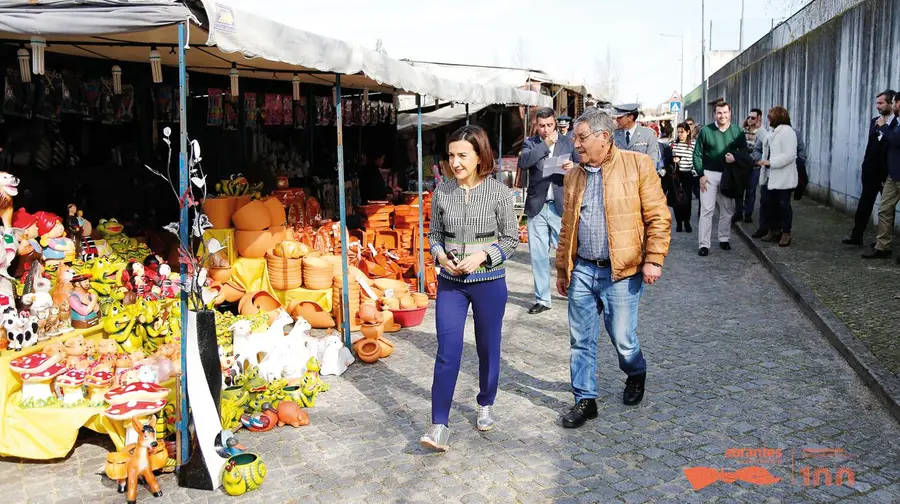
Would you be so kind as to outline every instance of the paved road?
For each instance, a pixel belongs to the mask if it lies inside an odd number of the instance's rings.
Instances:
[[[503,369],[497,405],[498,428],[484,435],[473,430],[478,369],[472,335],[467,333],[464,361],[451,420],[453,451],[440,456],[423,451],[416,442],[429,420],[429,393],[434,350],[433,317],[417,330],[395,335],[397,349],[392,357],[375,365],[357,364],[324,395],[311,413],[312,425],[298,429],[286,428],[263,434],[240,433],[241,440],[261,453],[270,470],[262,489],[233,500],[237,502],[517,502],[900,502],[900,428],[830,345],[799,312],[738,239],[730,253],[714,249],[708,258],[696,257],[696,235],[676,234],[662,284],[646,290],[640,326],[641,341],[650,365],[647,396],[639,407],[623,407],[620,398],[624,380],[606,336],[600,346],[600,418],[577,430],[563,430],[558,415],[570,406],[565,302],[555,298],[553,310],[535,317],[525,313],[532,302],[527,252],[519,252],[510,268],[510,302],[506,315]],[[85,435],[68,459],[52,464],[0,461],[0,493],[8,502],[122,502],[111,483],[99,475],[109,443],[98,436]],[[749,465],[760,465],[782,480],[770,486],[719,482],[695,493],[682,470],[696,465],[733,470]],[[804,465],[851,468],[855,473],[855,486],[804,488],[799,471]],[[141,503],[223,502],[225,494],[178,489],[170,476],[161,479],[166,496],[155,500],[142,490]],[[781,459],[766,461],[726,459],[727,448],[781,448]],[[844,449],[852,459],[800,459],[803,447]],[[792,454],[798,477],[791,484]]]

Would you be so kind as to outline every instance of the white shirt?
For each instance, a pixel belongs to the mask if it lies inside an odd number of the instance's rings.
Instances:
[[[635,122],[631,129],[626,130],[626,137],[629,142],[634,138],[634,135],[637,127],[637,123]]]
[[[769,131],[765,128],[760,127],[755,130],[754,133],[759,141],[762,142],[764,141]]]
[[[551,201],[555,199],[553,191],[553,186],[552,181],[548,187],[548,191],[546,201],[547,202]],[[557,144],[559,140],[558,141],[548,148],[550,152],[547,159],[553,157],[554,151]],[[562,136],[561,134],[558,136]]]

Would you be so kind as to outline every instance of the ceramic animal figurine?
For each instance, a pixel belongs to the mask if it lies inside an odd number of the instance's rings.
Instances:
[[[228,458],[243,453],[247,450],[246,446],[242,445],[234,435],[231,430],[226,429],[221,432],[216,441],[216,451],[222,458]]]
[[[17,313],[14,308],[2,311],[2,323],[7,333],[8,344],[8,348],[18,351],[36,344],[38,339],[38,323],[37,319],[26,314]]]
[[[277,425],[281,427],[285,425],[290,425],[294,427],[304,426],[309,424],[309,417],[307,413],[301,409],[301,407],[292,401],[288,400],[282,400],[277,407],[278,421]]]
[[[319,361],[314,357],[310,357],[306,365],[307,370],[302,379],[300,385],[301,397],[304,407],[314,407],[316,398],[318,393],[327,391],[331,386],[321,381],[319,374]]]
[[[321,364],[321,375],[333,375],[338,376],[342,375],[355,360],[351,352],[336,335],[330,335],[325,338],[325,348]]]
[[[70,369],[76,369],[80,371],[86,370],[89,364],[87,356],[87,347],[85,338],[80,335],[68,339],[63,343],[66,355],[66,366]]]
[[[132,425],[140,434],[139,441],[127,463],[127,503],[134,504],[137,500],[138,477],[142,477],[155,498],[163,495],[159,484],[152,470],[150,460],[150,450],[156,449],[158,445],[154,426],[140,424],[136,418],[132,418]],[[121,481],[119,487],[121,492]]]
[[[2,235],[3,247],[0,251],[0,298],[0,302],[5,306],[10,305],[14,305],[15,295],[15,289],[12,277],[8,274],[8,268],[12,262],[16,257],[18,246],[18,240],[14,233],[3,231]]]
[[[251,415],[242,415],[241,420],[242,425],[252,432],[263,432],[271,430],[277,425],[278,419],[277,411],[267,402],[262,405],[262,413]]]
[[[0,172],[0,220],[7,231],[12,228],[13,206],[13,199],[18,193],[19,179],[8,172]]]

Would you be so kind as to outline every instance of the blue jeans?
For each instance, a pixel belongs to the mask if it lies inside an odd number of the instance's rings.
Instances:
[[[575,400],[597,398],[597,343],[599,335],[599,318],[602,311],[606,329],[618,355],[620,369],[630,376],[646,373],[646,362],[642,354],[637,336],[638,308],[643,289],[643,278],[640,273],[616,282],[612,281],[610,268],[601,268],[592,263],[578,259],[572,272],[568,292],[568,312],[571,352],[570,371]]]
[[[752,216],[755,204],[757,188],[759,184],[760,172],[760,168],[753,168],[749,185],[746,190],[744,202],[743,213],[744,217]]]
[[[550,273],[549,252],[551,248],[557,247],[561,225],[561,218],[553,202],[547,201],[543,206],[540,212],[533,217],[528,218],[527,225],[529,250],[534,280],[534,291],[536,302],[548,307],[551,307]]]

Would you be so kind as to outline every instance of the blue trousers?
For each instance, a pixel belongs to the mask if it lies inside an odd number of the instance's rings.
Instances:
[[[616,282],[612,281],[610,269],[599,267],[592,263],[578,259],[572,272],[568,292],[568,313],[571,350],[570,371],[575,400],[596,398],[598,394],[597,383],[597,345],[599,334],[599,319],[602,312],[606,330],[617,352],[620,369],[630,376],[646,373],[646,362],[642,354],[636,331],[638,320],[638,308],[643,289],[643,278],[640,273]]]
[[[756,199],[757,188],[759,184],[760,172],[760,168],[753,168],[749,184],[746,189],[743,208],[743,214],[745,217],[752,216]]]
[[[550,273],[549,250],[558,246],[559,234],[561,227],[561,218],[553,202],[547,201],[543,206],[538,214],[527,219],[528,243],[534,282],[534,292],[536,302],[551,307]]]
[[[462,358],[464,329],[470,303],[473,313],[477,354],[479,359],[479,393],[476,400],[479,405],[486,406],[493,404],[497,393],[499,377],[502,321],[505,311],[508,293],[505,279],[467,284],[456,282],[438,276],[438,286],[436,302],[436,327],[438,346],[435,362],[432,390],[432,423],[447,425]]]

